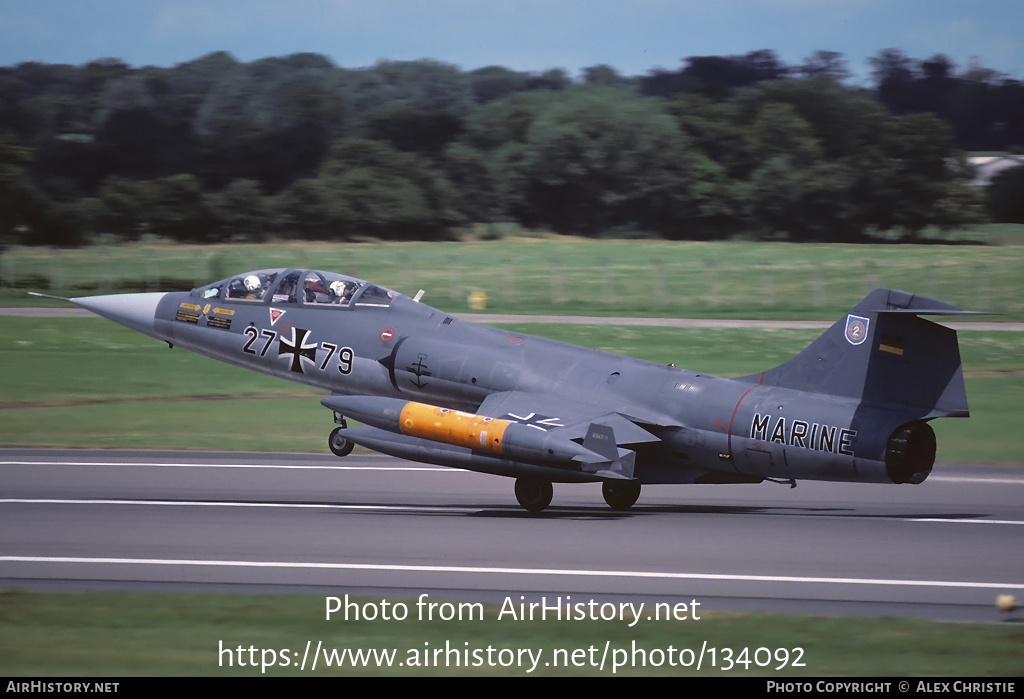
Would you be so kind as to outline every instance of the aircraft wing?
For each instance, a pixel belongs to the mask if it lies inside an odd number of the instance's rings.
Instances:
[[[506,420],[545,432],[557,433],[559,438],[574,441],[582,445],[587,453],[575,457],[583,471],[608,478],[632,478],[636,452],[622,446],[659,441],[657,437],[617,412],[607,412],[600,406],[588,405],[547,395],[510,391],[492,394],[486,398],[477,411],[478,415]]]
[[[589,405],[544,394],[536,394],[518,391],[507,391],[489,395],[476,411],[479,415],[511,421],[543,431],[565,429],[571,439],[585,438],[590,424],[596,424],[609,427],[614,431],[616,444],[624,445],[658,441],[658,438],[618,412],[607,412],[600,406]]]

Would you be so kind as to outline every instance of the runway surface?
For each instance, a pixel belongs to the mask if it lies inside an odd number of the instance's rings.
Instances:
[[[510,595],[636,600],[697,600],[703,608],[857,615],[890,615],[994,622],[1004,618],[993,606],[997,593],[1024,596],[1024,473],[1018,468],[939,464],[924,485],[898,486],[803,482],[794,490],[782,485],[649,486],[631,511],[617,514],[604,505],[598,485],[556,485],[553,505],[538,517],[518,508],[509,479],[411,463],[377,455],[284,454],[0,449],[0,586],[320,592],[460,600],[500,600]]]

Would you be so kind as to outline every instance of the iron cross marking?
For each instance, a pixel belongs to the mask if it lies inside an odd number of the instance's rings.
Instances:
[[[557,417],[550,417],[532,412],[526,415],[517,415],[513,413],[507,413],[506,417],[520,424],[542,431],[546,431],[551,428],[564,427],[565,425],[561,423],[561,418]]]
[[[311,365],[315,365],[315,358],[317,347],[315,343],[307,344],[306,340],[309,335],[310,331],[292,327],[290,340],[283,336],[279,336],[279,356],[291,355],[291,371],[299,373],[305,373],[303,366],[303,360],[308,361]]]

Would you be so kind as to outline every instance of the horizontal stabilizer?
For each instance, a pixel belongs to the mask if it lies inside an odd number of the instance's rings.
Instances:
[[[981,315],[981,312],[965,310],[947,302],[927,297],[893,289],[877,289],[859,302],[852,312],[864,312],[871,311],[891,313],[905,313],[921,315]]]

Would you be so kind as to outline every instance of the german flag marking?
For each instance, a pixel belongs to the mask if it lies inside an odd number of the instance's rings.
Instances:
[[[893,336],[883,335],[880,341],[878,350],[899,356],[902,356],[904,352],[904,343],[902,338]]]

